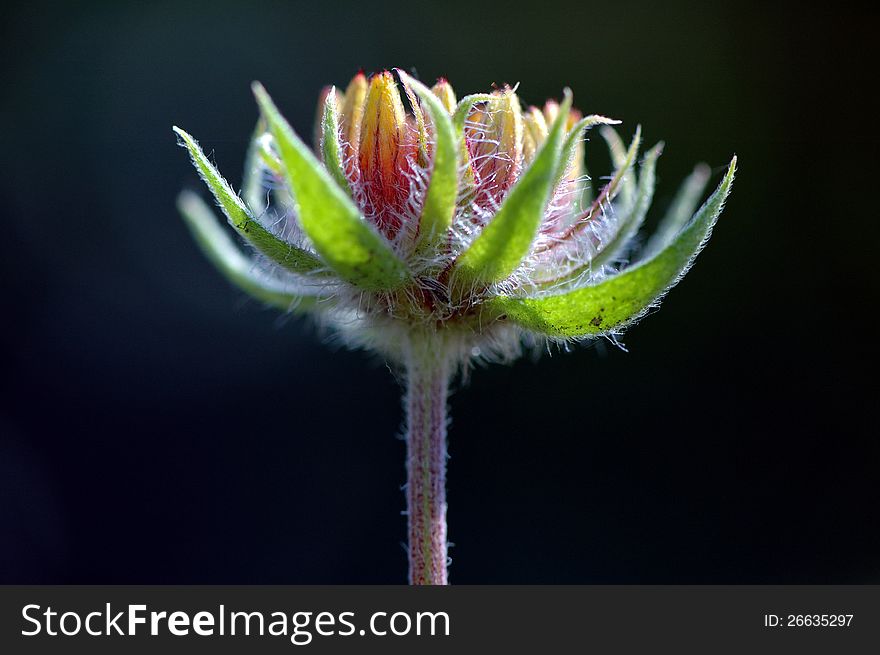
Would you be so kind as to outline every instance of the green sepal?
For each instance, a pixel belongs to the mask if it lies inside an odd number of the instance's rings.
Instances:
[[[482,102],[488,102],[492,100],[494,96],[490,94],[471,94],[462,98],[457,105],[452,117],[455,131],[459,136],[463,135],[463,132],[468,115],[475,104]]]
[[[641,125],[637,125],[635,133],[629,147],[624,152],[622,158],[617,154],[617,148],[612,148],[612,156],[616,170],[612,179],[600,194],[597,200],[598,203],[607,203],[613,201],[620,189],[632,187],[634,191],[636,184],[633,175],[628,175],[631,171],[642,140]],[[606,128],[612,132],[616,137],[616,132],[611,128]]]
[[[641,128],[639,124],[636,129],[633,139],[623,158],[609,183],[603,187],[600,193],[592,202],[589,209],[580,215],[575,223],[566,229],[557,245],[577,234],[599,211],[603,211],[606,206],[614,200],[622,183],[631,169],[641,142]],[[539,252],[545,251],[555,246],[547,244],[542,247]]]
[[[526,329],[546,336],[571,338],[593,336],[614,332],[636,320],[684,275],[709,237],[731,188],[736,168],[736,157],[733,157],[725,177],[717,189],[682,231],[656,256],[596,285],[581,288],[563,294],[529,298],[498,296],[487,303],[490,312],[502,315]]]
[[[513,272],[527,254],[536,236],[553,191],[560,162],[562,145],[565,134],[565,126],[572,100],[570,91],[566,90],[558,115],[549,131],[547,138],[531,163],[505,197],[497,213],[456,261],[453,271],[457,284],[472,286],[490,284],[504,279]]]
[[[537,280],[536,284],[538,288],[554,287],[575,280],[589,270],[598,271],[601,266],[612,262],[621,256],[643,223],[652,201],[656,179],[656,162],[662,150],[663,143],[659,143],[646,153],[640,170],[636,194],[631,204],[620,209],[621,214],[615,231],[592,258],[572,268],[566,269],[563,273],[551,278]]]
[[[305,296],[289,293],[280,282],[260,273],[255,266],[255,262],[243,254],[226,232],[210,208],[196,193],[185,191],[178,196],[177,206],[200,249],[221,273],[235,286],[262,302],[286,311],[304,311],[313,306],[317,300],[314,296]]]
[[[343,279],[366,290],[390,290],[402,286],[409,278],[405,264],[395,255],[388,242],[361,216],[357,207],[297,135],[280,113],[263,87],[256,82],[252,88],[279,150],[286,180],[295,198],[300,225],[324,261]]]
[[[261,149],[260,139],[265,132],[265,121],[260,117],[250,140],[245,160],[242,198],[252,215],[258,216],[266,210],[268,205],[267,194],[262,181],[264,168],[261,163],[260,149]]]
[[[418,247],[428,247],[440,240],[450,227],[454,218],[458,189],[458,147],[452,119],[440,101],[429,88],[402,71],[398,71],[403,83],[414,91],[424,105],[433,125],[434,139],[433,158],[430,177],[419,224]]]
[[[306,273],[322,268],[323,264],[316,256],[277,237],[260,224],[242,201],[205,155],[193,137],[178,127],[172,127],[188,150],[198,172],[207,185],[232,226],[239,234],[272,260],[291,271],[299,273]]]
[[[562,148],[562,154],[559,169],[557,173],[556,184],[560,183],[567,170],[572,163],[572,160],[576,153],[578,144],[583,137],[584,132],[597,125],[607,125],[620,124],[619,120],[612,119],[599,115],[590,115],[581,119],[569,130]]]
[[[321,121],[321,141],[320,146],[324,165],[336,182],[347,194],[351,195],[349,183],[345,175],[342,163],[338,112],[335,87],[331,87],[325,97]]]
[[[589,266],[595,268],[611,262],[621,255],[644,222],[648,210],[652,203],[656,180],[656,162],[662,151],[663,142],[656,145],[645,154],[638,176],[638,181],[634,198],[627,212],[621,219],[616,232],[592,259]]]
[[[666,246],[678,233],[687,222],[696,209],[710,177],[711,171],[708,165],[703,163],[697,165],[692,172],[681,185],[664,217],[659,223],[657,228],[639,254],[640,259],[649,259]]]
[[[634,163],[638,145],[633,150],[632,146],[628,149],[616,130],[606,125],[600,130],[600,134],[607,143],[613,166],[618,170],[629,171],[632,163]],[[620,187],[620,192],[624,206],[631,206],[635,199],[637,191],[637,183],[634,175],[628,175],[624,174],[619,181]],[[639,138],[641,130],[639,125],[638,130]]]

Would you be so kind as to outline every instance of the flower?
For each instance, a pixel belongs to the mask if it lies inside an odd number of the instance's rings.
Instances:
[[[609,125],[619,122],[595,115],[584,117],[571,108],[571,93],[566,90],[562,101],[524,109],[515,89],[505,87],[488,94],[469,95],[459,101],[445,78],[429,88],[400,71],[405,105],[393,73],[386,71],[368,77],[358,72],[343,93],[330,86],[321,95],[314,153],[298,138],[259,83],[253,86],[262,114],[248,160],[242,200],[224,180],[188,134],[174,128],[231,225],[257,252],[251,257],[241,253],[211,219],[208,208],[192,193],[182,194],[179,206],[202,247],[224,273],[247,292],[282,309],[316,314],[358,344],[375,347],[394,358],[403,331],[444,331],[456,342],[463,362],[472,353],[504,355],[515,353],[523,338],[577,339],[616,334],[639,317],[681,277],[710,234],[732,184],[735,158],[717,190],[692,218],[709,173],[703,165],[688,179],[654,237],[638,250],[635,239],[651,203],[659,144],[645,154],[638,173],[634,170],[641,139],[640,128],[627,148]],[[609,143],[616,172],[596,193],[583,165],[583,132],[599,124]]]
[[[242,253],[197,194],[184,191],[177,204],[203,251],[234,284],[270,305],[319,317],[355,345],[376,349],[404,369],[406,384],[407,493],[410,581],[415,584],[446,584],[448,559],[446,533],[446,402],[450,378],[475,357],[507,359],[517,356],[523,343],[614,336],[645,313],[686,272],[710,235],[732,185],[735,157],[717,189],[695,213],[710,171],[701,164],[685,182],[655,234],[640,248],[636,239],[652,200],[660,144],[646,152],[636,173],[641,129],[627,147],[609,125],[618,122],[598,115],[583,116],[572,108],[572,92],[565,90],[561,101],[524,109],[514,87],[458,98],[444,78],[430,88],[398,70],[403,93],[389,70],[368,77],[358,72],[342,94],[332,86],[321,92],[314,152],[298,137],[260,84],[253,87],[262,114],[249,148],[242,197],[235,193],[187,132],[174,128],[231,226],[255,250],[253,255]],[[584,131],[600,125],[616,170],[596,194],[583,163]]]

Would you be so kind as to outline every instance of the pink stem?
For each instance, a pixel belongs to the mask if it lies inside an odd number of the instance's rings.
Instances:
[[[407,418],[407,486],[409,582],[414,585],[448,585],[447,560],[446,490],[445,485],[447,451],[446,440],[446,414],[448,390],[451,367],[442,339],[425,335],[413,335],[406,346],[407,386],[406,404]]]

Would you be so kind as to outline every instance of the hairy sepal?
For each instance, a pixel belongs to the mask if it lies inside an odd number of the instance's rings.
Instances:
[[[484,94],[471,94],[464,97],[460,100],[452,116],[454,127],[456,134],[462,134],[469,114],[474,105],[478,103],[491,101],[494,97],[490,94]]]
[[[293,272],[304,273],[315,271],[323,267],[322,262],[313,254],[283,240],[273,234],[260,224],[224,178],[208,159],[192,136],[178,127],[172,128],[187,149],[200,176],[204,180],[232,227],[258,250],[277,263]]]
[[[305,311],[316,303],[316,297],[294,294],[287,291],[282,283],[258,272],[255,262],[242,253],[217,220],[211,209],[197,194],[186,191],[179,195],[177,202],[178,208],[199,247],[216,268],[235,286],[260,301],[285,311]]]
[[[338,104],[335,87],[331,87],[326,94],[322,111],[321,126],[321,138],[320,147],[324,165],[340,188],[350,195],[351,193],[348,181],[343,170],[338,111]]]
[[[588,337],[617,332],[643,315],[650,306],[655,303],[685,274],[708,239],[730,191],[736,169],[736,157],[734,157],[721,184],[683,230],[663,249],[655,256],[597,285],[585,287],[563,294],[538,297],[521,297],[499,296],[488,302],[488,308],[532,332],[551,337],[566,338]]]
[[[639,254],[639,258],[645,260],[651,258],[671,241],[688,221],[696,209],[707,184],[711,173],[709,166],[703,163],[696,166],[693,171],[683,182],[665,215],[652,235]]]
[[[584,137],[584,133],[588,130],[597,125],[611,125],[620,124],[619,120],[612,119],[599,115],[590,115],[579,120],[569,131],[562,148],[562,155],[559,168],[557,173],[556,184],[560,183],[567,170],[572,164],[579,143]]]
[[[656,164],[664,146],[661,142],[648,151],[645,155],[639,171],[636,190],[632,203],[622,218],[615,234],[607,241],[599,252],[592,258],[590,265],[594,270],[603,265],[611,263],[623,255],[643,223],[653,199],[656,180]]]
[[[257,216],[261,215],[268,207],[268,195],[263,183],[263,176],[265,168],[261,161],[260,151],[262,147],[260,141],[266,129],[264,120],[260,117],[250,140],[245,160],[242,197],[251,214]]]
[[[403,83],[419,97],[430,118],[434,134],[433,154],[430,177],[419,222],[418,248],[430,247],[435,244],[446,234],[452,223],[456,207],[458,188],[458,145],[452,118],[436,95],[427,87],[402,71],[398,71]]]
[[[628,148],[616,130],[609,126],[603,126],[600,130],[601,135],[607,144],[614,169],[628,171],[634,161],[635,152],[632,147]],[[637,183],[634,175],[625,174],[620,181],[620,192],[622,201],[625,206],[630,206],[634,203],[637,192]]]
[[[405,265],[392,250],[389,244],[360,214],[359,210],[284,119],[263,87],[255,82],[253,90],[264,117],[277,145],[283,165],[285,179],[293,194],[297,205],[300,225],[326,263],[343,279],[363,289],[376,291],[396,289],[406,283],[409,277]]]
[[[565,125],[572,100],[570,91],[566,90],[564,101],[544,143],[532,162],[509,192],[495,216],[457,260],[453,272],[456,283],[466,287],[492,284],[509,276],[519,265],[530,249],[542,221],[556,182],[565,132]]]

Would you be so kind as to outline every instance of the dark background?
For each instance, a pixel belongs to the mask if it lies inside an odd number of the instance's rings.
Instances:
[[[880,583],[880,451],[876,437],[875,323],[869,316],[878,298],[875,159],[878,142],[866,95],[876,83],[875,32],[867,14],[714,3],[542,2],[523,4],[471,2],[459,5],[376,2],[271,3],[87,2],[2,9],[0,316],[0,583],[400,583],[406,570],[400,390],[384,365],[368,354],[328,348],[308,322],[282,318],[232,289],[199,254],[174,209],[174,196],[185,186],[206,193],[169,128],[176,123],[194,134],[236,186],[256,111],[248,83],[260,78],[299,132],[310,135],[316,95],[325,83],[345,84],[357,68],[414,67],[426,81],[446,74],[461,94],[519,81],[521,97],[535,104],[571,85],[579,108],[623,119],[627,135],[640,121],[649,142],[665,139],[654,221],[694,162],[704,160],[720,171],[735,151],[741,167],[728,208],[696,267],[657,312],[625,336],[626,353],[604,342],[508,367],[480,369],[453,395],[449,487],[453,583]],[[587,158],[595,173],[609,170],[601,141],[591,142]]]

